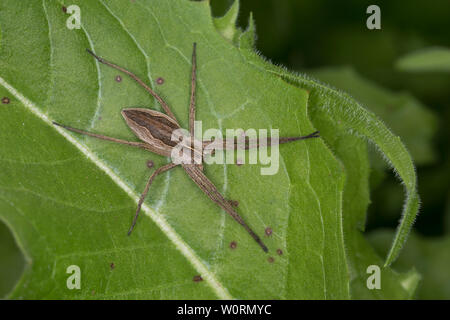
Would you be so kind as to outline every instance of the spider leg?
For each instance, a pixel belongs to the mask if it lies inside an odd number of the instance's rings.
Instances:
[[[70,131],[86,135],[103,140],[111,141],[117,143],[131,146],[136,147],[143,149],[149,150],[147,144],[139,142],[135,142],[129,141],[124,140],[111,137],[86,131],[80,129],[74,128],[57,123],[53,121],[54,125],[58,126]]]
[[[152,175],[150,177],[147,183],[143,192],[140,197],[135,215],[131,226],[128,232],[128,235],[130,235],[134,228],[136,224],[141,208],[143,202],[155,177],[162,173],[163,173],[177,166],[177,164],[171,163],[168,164],[163,166],[154,171]]]
[[[257,234],[250,228],[239,214],[235,211],[231,205],[220,193],[215,186],[204,174],[196,165],[183,165],[184,169],[189,176],[206,195],[213,201],[217,204],[233,218],[245,229],[258,244],[264,252],[268,252],[268,249]]]
[[[168,116],[170,116],[174,121],[178,123],[178,122],[167,103],[154,91],[147,85],[141,79],[131,72],[126,69],[106,60],[94,54],[91,50],[87,49],[86,49],[88,53],[89,53],[93,56],[101,63],[120,71],[126,74],[137,82],[148,92],[157,100]]]

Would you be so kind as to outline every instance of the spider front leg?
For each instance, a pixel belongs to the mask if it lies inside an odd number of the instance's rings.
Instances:
[[[177,119],[176,118],[167,103],[142,80],[134,74],[126,69],[106,60],[98,56],[88,49],[86,49],[88,53],[95,57],[99,62],[120,71],[126,74],[141,85],[144,89],[148,92],[157,100],[168,116],[172,118],[174,121],[178,123]]]
[[[196,95],[196,72],[197,68],[196,57],[196,44],[194,41],[193,46],[192,59],[191,82],[191,93],[190,97],[189,118],[189,126],[190,136],[192,140],[193,142],[195,138],[195,115],[196,107],[195,109]],[[204,166],[203,168],[203,164],[198,164],[198,166],[203,172]],[[194,147],[193,144],[192,147]]]
[[[279,137],[278,141],[273,141],[270,137],[265,140],[244,138],[246,139],[241,142],[236,139],[230,140],[222,140],[218,143],[216,143],[212,140],[203,140],[202,143],[204,149],[210,146],[210,152],[213,156],[216,150],[233,150],[244,149],[246,150],[270,146],[277,144],[283,144],[301,140],[309,139],[314,138],[320,138],[319,131],[316,131],[308,135],[296,137]]]

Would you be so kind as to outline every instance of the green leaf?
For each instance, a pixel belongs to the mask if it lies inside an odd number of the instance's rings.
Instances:
[[[410,268],[411,264],[414,264],[422,276],[422,280],[416,294],[415,298],[420,299],[450,299],[450,274],[447,269],[450,263],[450,238],[448,235],[443,237],[428,239],[416,234],[412,234],[401,256],[393,266],[399,270],[405,270]],[[370,234],[369,239],[376,249],[382,254],[386,252],[393,232],[388,230],[380,230]]]
[[[206,165],[205,172],[227,198],[239,201],[239,212],[260,236],[268,226],[274,230],[272,236],[263,238],[275,260],[271,262],[243,229],[206,197],[179,167],[156,179],[146,200],[136,229],[130,237],[126,236],[138,198],[150,173],[145,163],[151,158],[158,167],[168,160],[143,151],[70,133],[51,124],[52,120],[76,127],[124,139],[137,140],[121,118],[120,110],[127,107],[161,108],[136,83],[122,75],[122,82],[114,81],[119,72],[98,63],[85,52],[86,48],[137,73],[166,99],[183,127],[187,127],[192,43],[197,42],[198,64],[197,119],[203,120],[203,131],[209,128],[280,129],[280,136],[304,135],[315,131],[307,112],[308,94],[266,70],[258,70],[246,61],[241,51],[215,30],[208,2],[168,1],[70,1],[63,4],[78,4],[81,9],[82,29],[68,30],[62,3],[47,0],[25,3],[7,0],[0,3],[1,52],[0,65],[0,96],[8,96],[12,102],[0,108],[2,120],[0,135],[0,216],[10,225],[28,260],[24,275],[10,298],[77,298],[202,299],[225,298],[256,299],[344,299],[349,297],[349,277],[343,235],[342,198],[345,174],[339,161],[320,138],[280,146],[280,171],[274,176],[261,176],[259,165]],[[81,290],[68,290],[66,267],[77,264],[81,270]],[[192,281],[195,275],[201,275],[203,282]],[[238,243],[234,251],[229,245],[232,240]],[[155,84],[158,77],[165,79],[162,85]]]
[[[213,21],[216,28],[225,38],[231,41],[235,40],[240,32],[236,25],[239,12],[239,0],[235,0],[234,2],[225,15],[221,17],[216,18],[215,17]]]
[[[364,138],[356,136],[344,131],[332,119],[323,117],[314,117],[314,124],[321,129],[322,135],[345,167],[346,175],[346,181],[343,196],[344,230],[347,257],[351,276],[350,289],[352,298],[359,299],[400,299],[411,298],[415,291],[415,286],[408,286],[404,283],[416,283],[419,276],[413,269],[403,274],[399,274],[390,268],[381,268],[382,289],[368,290],[366,284],[368,267],[373,265],[382,266],[383,261],[369,244],[362,233],[364,229],[367,209],[369,202],[369,177],[370,169],[367,151],[367,144]]]
[[[412,159],[399,137],[394,135],[373,113],[367,110],[358,102],[345,93],[329,87],[306,76],[297,75],[286,70],[268,63],[253,52],[248,50],[241,50],[247,56],[248,62],[253,64],[258,69],[271,72],[279,76],[288,82],[310,91],[310,106],[311,118],[327,118],[338,124],[342,131],[357,135],[366,139],[375,145],[400,179],[405,187],[406,199],[403,209],[402,217],[390,250],[386,258],[385,266],[389,266],[397,257],[406,240],[419,208],[419,197],[417,191],[417,179]]]
[[[337,67],[333,68],[322,68],[308,73],[320,80],[348,93],[383,120],[395,133],[401,136],[406,146],[410,152],[416,164],[421,165],[429,164],[436,160],[436,153],[432,144],[432,140],[437,130],[437,121],[436,117],[429,109],[408,93],[403,92],[395,93],[383,88],[372,82],[363,78],[352,69],[348,67]]]
[[[450,49],[446,48],[436,47],[430,47],[432,48],[427,48],[408,54],[397,61],[396,66],[400,70],[412,72],[450,72]]]

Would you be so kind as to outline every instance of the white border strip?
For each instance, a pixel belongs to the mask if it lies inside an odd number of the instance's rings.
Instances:
[[[225,299],[229,300],[233,299],[226,288],[219,282],[214,273],[210,271],[189,245],[185,243],[167,221],[167,220],[144,203],[142,206],[142,211],[153,220],[168,238],[174,243],[176,247],[186,258],[200,274],[204,280],[208,283],[220,299]],[[87,158],[93,162],[102,170],[137,203],[140,197],[128,186],[102,161],[92,152],[74,138],[65,130],[52,124],[52,121],[48,118],[46,114],[42,113],[36,105],[24,96],[8,83],[0,76],[0,84],[5,88],[28,108],[34,114],[57,131],[82,152]]]

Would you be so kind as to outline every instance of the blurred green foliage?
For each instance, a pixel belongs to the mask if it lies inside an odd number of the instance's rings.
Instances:
[[[435,47],[433,48],[428,48],[414,52],[403,57],[397,61],[396,67],[401,70],[409,71],[428,72],[450,72],[450,49],[444,48]]]

